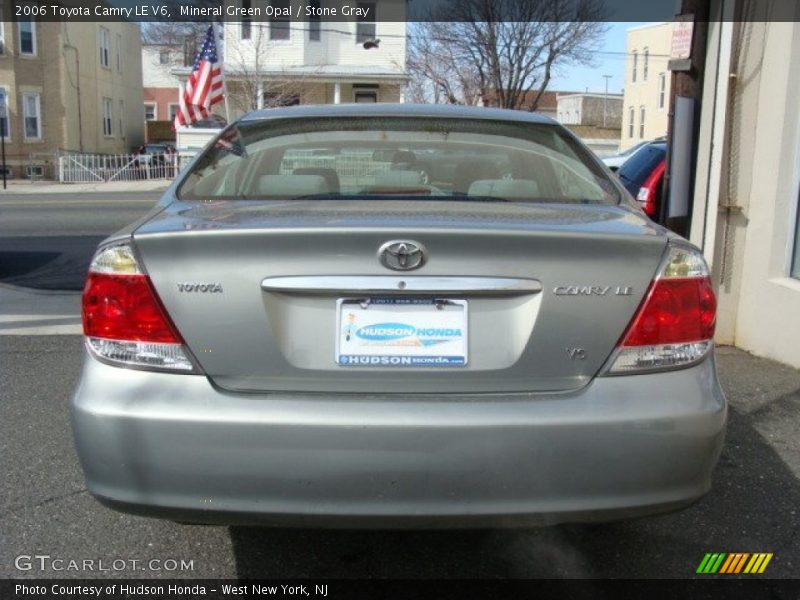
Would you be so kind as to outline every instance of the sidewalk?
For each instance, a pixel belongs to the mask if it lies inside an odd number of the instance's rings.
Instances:
[[[89,193],[118,192],[162,192],[171,184],[172,180],[157,180],[123,181],[89,183],[65,184],[49,181],[39,181],[32,183],[26,180],[8,180],[6,190],[0,189],[0,200],[4,194],[10,195],[27,194]]]

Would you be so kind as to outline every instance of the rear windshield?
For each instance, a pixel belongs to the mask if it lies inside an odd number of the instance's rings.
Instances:
[[[617,204],[620,200],[618,191],[587,151],[556,125],[502,121],[424,118],[341,118],[290,119],[244,122],[227,128],[194,164],[179,187],[178,197],[185,200],[264,199],[414,199],[497,201],[562,202]]]

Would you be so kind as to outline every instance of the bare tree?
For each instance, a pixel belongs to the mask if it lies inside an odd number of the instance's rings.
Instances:
[[[174,20],[142,23],[141,30],[142,44],[170,46],[176,47],[181,46],[189,39],[201,40],[211,22],[221,23],[220,20],[213,21],[195,20],[184,20],[180,17]],[[186,6],[200,8],[212,8],[221,6],[219,0],[164,0],[159,3],[167,6],[173,15],[179,15],[181,6]]]
[[[270,39],[270,23],[251,22],[249,39],[242,40],[236,35],[225,41],[225,59],[227,68],[228,98],[231,108],[243,113],[255,110],[261,106],[265,108],[285,106],[301,102],[307,90],[307,78],[297,73],[288,73],[286,69],[271,60],[273,43]]]
[[[202,39],[206,32],[210,23],[198,22],[165,21],[163,22],[154,22],[142,23],[141,32],[142,43],[148,45],[157,45],[173,47],[183,47],[187,40],[191,40],[194,46],[197,47],[197,41]]]
[[[455,46],[441,42],[432,33],[441,33],[439,25],[450,25],[438,23],[418,23],[411,27],[410,43],[407,50],[406,67],[411,75],[408,90],[409,97],[413,102],[424,103],[441,103],[477,105],[481,98],[481,89],[477,74],[470,65],[460,60]]]
[[[409,44],[408,69],[412,76],[411,95],[437,102],[475,104],[479,98],[487,105],[507,108],[535,110],[553,75],[554,69],[572,64],[592,64],[593,52],[608,27],[602,22],[603,12],[601,0],[443,0],[429,15],[429,21],[416,24]]]

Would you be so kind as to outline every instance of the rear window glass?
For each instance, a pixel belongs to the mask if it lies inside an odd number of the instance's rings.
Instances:
[[[189,200],[221,199],[395,199],[399,197],[416,200],[433,199],[600,203],[617,204],[620,199],[616,188],[586,150],[556,125],[500,121],[428,118],[338,118],[302,120],[298,118],[245,122],[227,128],[193,165],[179,188],[178,197]]]
[[[666,152],[666,146],[662,144],[654,144],[642,149],[636,153],[622,165],[618,171],[618,175],[624,179],[634,183],[641,184],[658,164],[664,159]]]

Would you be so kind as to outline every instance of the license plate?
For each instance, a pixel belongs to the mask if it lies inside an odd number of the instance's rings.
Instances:
[[[342,298],[337,301],[336,363],[341,366],[408,367],[442,367],[465,366],[468,358],[467,317],[467,300],[412,298]]]

